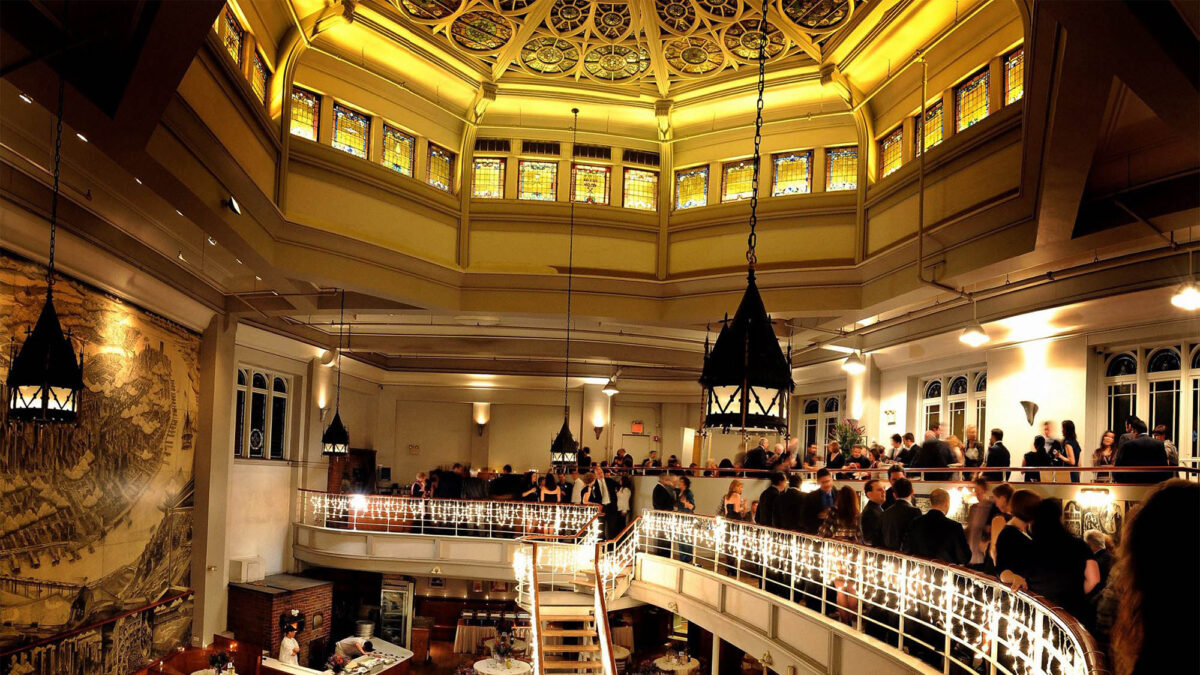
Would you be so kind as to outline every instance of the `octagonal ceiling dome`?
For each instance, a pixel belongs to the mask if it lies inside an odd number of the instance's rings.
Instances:
[[[522,73],[541,78],[608,83],[637,83],[650,79],[663,95],[677,81],[708,77],[753,64],[764,34],[759,29],[762,3],[739,0],[618,0],[603,2],[596,0],[388,0],[398,19],[419,31],[432,33],[457,54],[496,74],[497,78]],[[863,0],[770,0],[766,27],[767,55],[771,61],[789,60],[798,64],[811,63],[820,58],[820,43],[846,23]]]

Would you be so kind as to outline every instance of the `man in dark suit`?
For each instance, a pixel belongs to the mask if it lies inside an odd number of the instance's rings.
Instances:
[[[909,466],[919,450],[921,446],[915,442],[915,438],[914,434],[910,432],[906,432],[903,437],[902,447],[897,454],[896,460],[904,466]]]
[[[993,428],[990,433],[988,450],[984,466],[991,467],[1006,467],[1010,466],[1011,457],[1009,452],[1002,441],[1004,434],[1003,429]],[[984,478],[990,482],[1007,482],[1009,473],[1005,471],[983,472]]]
[[[882,524],[883,548],[896,551],[901,550],[910,522],[920,515],[920,510],[911,503],[913,492],[912,484],[906,477],[897,481],[893,488],[897,501],[885,511],[882,517]]]
[[[887,470],[888,483],[883,504],[881,505],[883,510],[887,510],[896,500],[894,492],[894,486],[899,479],[905,478],[905,474],[903,469],[900,465],[893,464]]]
[[[654,510],[667,511],[674,511],[677,498],[676,492],[674,486],[674,478],[671,474],[665,473],[659,474],[659,479],[652,492],[652,506]]]
[[[767,466],[768,455],[767,448],[768,441],[765,437],[760,439],[759,444],[753,448],[747,451],[743,463],[743,468],[750,470],[765,470]]]
[[[950,496],[946,490],[938,488],[930,493],[931,508],[926,513],[913,519],[901,548],[904,553],[951,564],[966,565],[970,560],[970,552],[962,525],[946,516],[950,507]]]
[[[787,480],[782,472],[772,472],[768,477],[770,484],[759,496],[757,509],[755,513],[755,522],[760,525],[767,526],[775,526],[775,503],[782,492],[787,489]]]
[[[1164,442],[1146,435],[1147,424],[1135,416],[1131,416],[1126,424],[1131,430],[1132,437],[1119,448],[1114,462],[1114,466],[1168,466],[1168,459]],[[1119,483],[1151,484],[1170,479],[1173,475],[1169,472],[1119,472],[1114,474],[1115,481]]]
[[[800,531],[812,534],[817,532],[827,513],[834,503],[833,477],[827,468],[817,470],[818,489],[805,495],[800,523]]]
[[[949,458],[953,458],[953,453],[946,442],[941,440],[937,434],[937,428],[933,427],[926,434],[925,439],[910,466],[914,468],[940,468],[948,466],[950,462]],[[950,474],[939,472],[924,472],[923,481],[944,481],[949,480]]]
[[[773,512],[772,525],[777,528],[800,532],[805,495],[798,489],[801,483],[799,474],[791,474],[787,480],[787,489],[780,493],[775,500]]]
[[[882,519],[884,512],[882,506],[885,496],[885,490],[881,481],[873,479],[868,480],[864,488],[864,494],[868,501],[862,511],[860,518],[860,525],[864,542],[871,546],[880,546],[882,542]]]

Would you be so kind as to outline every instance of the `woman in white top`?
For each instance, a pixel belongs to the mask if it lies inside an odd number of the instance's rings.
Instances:
[[[632,496],[632,479],[627,475],[622,475],[616,494],[616,507],[622,519],[621,525],[621,529],[624,529],[630,521],[630,516]]]
[[[296,634],[296,627],[290,624],[285,630],[285,634],[281,641],[278,658],[279,661],[285,664],[298,665],[298,656],[300,649],[298,642],[295,638]]]

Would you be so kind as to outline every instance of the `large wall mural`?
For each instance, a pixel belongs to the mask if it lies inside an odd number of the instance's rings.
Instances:
[[[55,286],[55,304],[63,324],[84,351],[84,382],[78,426],[33,431],[0,424],[0,655],[0,673],[126,673],[188,638],[193,610],[188,590],[192,524],[193,448],[197,415],[200,339],[197,334],[79,282],[60,277]],[[0,384],[9,367],[11,338],[21,341],[40,313],[45,291],[44,268],[0,251]],[[55,637],[127,613],[123,618],[63,640]]]

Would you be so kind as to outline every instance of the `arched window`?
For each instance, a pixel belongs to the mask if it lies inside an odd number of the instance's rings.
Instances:
[[[918,419],[921,427],[918,431],[922,432],[941,425],[945,427],[944,433],[964,438],[967,424],[975,424],[983,436],[986,411],[985,397],[986,385],[986,371],[969,371],[946,374],[924,380],[920,384],[920,415]]]
[[[1180,377],[1181,365],[1180,352],[1172,346],[1151,351],[1147,360],[1147,377],[1149,388],[1149,414],[1148,425],[1151,430],[1160,425],[1165,427],[1167,439],[1178,442],[1182,390]]]
[[[1177,371],[1181,369],[1181,361],[1179,352],[1173,348],[1164,348],[1153,352],[1150,356],[1147,369],[1148,373],[1157,373]]]
[[[986,425],[986,404],[987,376],[987,372],[982,372],[976,376],[975,391],[975,423],[980,439],[986,439],[989,431]]]
[[[819,413],[819,402],[814,399],[810,399],[805,402],[804,409],[804,415],[811,415]]]
[[[240,458],[284,460],[288,434],[289,398],[289,376],[246,367],[238,369],[235,390],[234,456]]]
[[[824,408],[826,413],[834,413],[838,412],[840,404],[839,397],[830,397],[825,400],[825,404]]]
[[[1109,357],[1105,369],[1106,422],[1107,428],[1115,430],[1119,433],[1124,432],[1126,420],[1137,410],[1137,385],[1138,359],[1133,353],[1124,352]]]
[[[799,431],[805,448],[814,443],[823,451],[833,428],[839,420],[839,412],[843,406],[844,392],[835,392],[804,400],[802,409],[801,422]]]
[[[967,378],[964,376],[958,376],[951,381],[949,395],[951,396],[966,395],[968,389]]]
[[[926,385],[924,397],[926,399],[940,399],[942,394],[942,384],[940,379],[930,380]]]
[[[1134,355],[1130,353],[1122,353],[1115,356],[1110,359],[1106,368],[1106,377],[1117,377],[1135,375],[1137,374],[1137,361]]]

